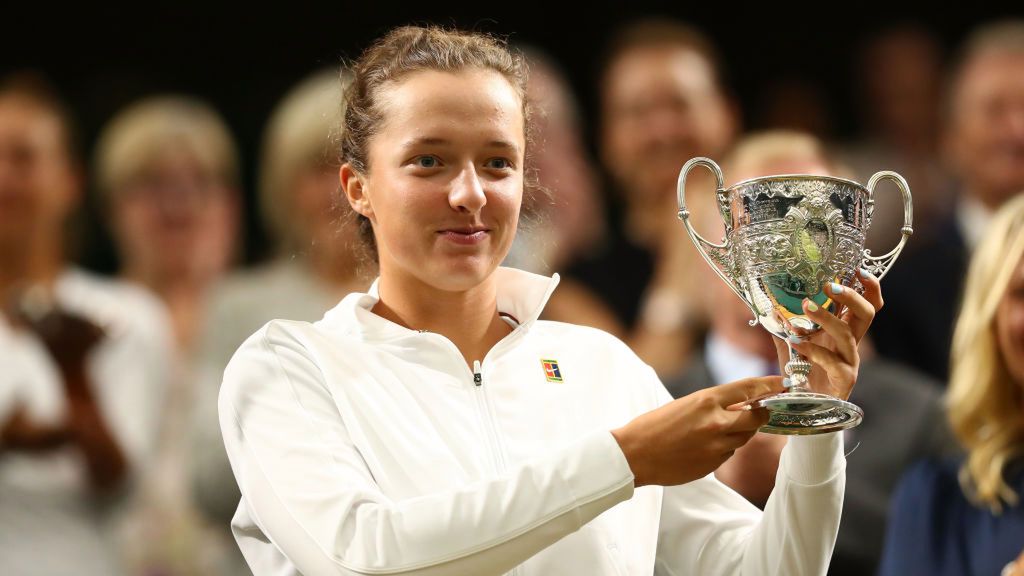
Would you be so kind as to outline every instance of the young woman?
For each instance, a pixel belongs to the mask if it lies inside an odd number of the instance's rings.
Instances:
[[[499,267],[513,240],[523,197],[528,118],[523,61],[494,39],[475,34],[409,27],[394,30],[366,51],[356,65],[347,97],[340,182],[380,260],[380,276],[367,293],[352,293],[317,323],[272,321],[245,342],[227,368],[220,396],[221,427],[242,498],[232,526],[254,574],[674,574],[824,574],[834,541],[845,482],[841,434],[793,438],[785,450],[775,491],[763,514],[709,475],[767,420],[761,411],[737,409],[748,398],[783,389],[779,377],[749,379],[715,387],[673,402],[653,371],[617,340],[597,330],[537,319],[558,280]],[[813,385],[848,398],[859,366],[856,346],[881,303],[877,281],[865,277],[868,299],[842,288],[834,296],[852,311],[843,320],[809,311],[826,329],[822,341],[799,345],[823,370]]]
[[[953,343],[951,379],[946,400],[949,423],[967,454],[961,462],[922,461],[906,474],[895,494],[880,575],[919,574],[960,576],[998,574],[1024,576],[1024,507],[1020,500],[1024,487],[1024,293],[1024,193],[1011,200],[997,213],[972,259]]]

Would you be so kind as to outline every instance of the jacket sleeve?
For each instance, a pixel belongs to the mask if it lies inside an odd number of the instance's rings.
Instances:
[[[240,543],[246,532],[257,528],[302,574],[309,576],[371,574],[503,574],[561,538],[573,532],[605,510],[633,496],[633,475],[616,441],[608,431],[598,431],[493,478],[406,500],[393,500],[380,491],[345,426],[323,377],[307,350],[289,334],[271,323],[244,343],[227,368],[219,399],[219,415],[226,448],[242,497],[234,528]],[[276,573],[273,562],[261,562],[263,552],[243,548],[255,576]],[[239,516],[247,516],[255,526],[238,527]]]
[[[712,474],[693,482],[664,489],[655,574],[661,575],[763,575],[784,576],[825,575],[837,536],[845,485],[845,461],[841,432],[814,436],[792,436],[783,451],[774,489],[763,513],[738,494],[717,480]],[[665,401],[672,400],[665,391]]]

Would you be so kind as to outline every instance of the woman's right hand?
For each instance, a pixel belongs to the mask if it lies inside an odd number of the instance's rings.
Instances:
[[[784,391],[781,375],[746,379],[701,390],[641,415],[622,427],[611,431],[621,448],[634,475],[635,486],[654,485],[670,486],[686,483],[705,476],[715,470],[752,437],[768,420],[768,412],[763,409],[748,410],[737,406],[755,398]]]

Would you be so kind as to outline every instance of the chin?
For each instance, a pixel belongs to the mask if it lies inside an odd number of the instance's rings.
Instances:
[[[446,291],[459,292],[469,290],[478,286],[486,281],[496,270],[497,264],[492,265],[475,258],[451,262],[447,262],[443,265],[438,267],[430,274],[431,278],[428,282],[438,288]]]

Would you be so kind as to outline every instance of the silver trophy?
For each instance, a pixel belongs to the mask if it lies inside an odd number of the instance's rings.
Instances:
[[[805,297],[836,316],[842,312],[823,289],[832,281],[863,292],[855,271],[862,267],[880,279],[890,270],[912,233],[912,203],[910,189],[902,176],[886,170],[872,175],[866,187],[854,181],[834,177],[811,175],[778,175],[748,179],[725,189],[723,174],[715,161],[700,157],[689,160],[680,171],[677,188],[679,216],[700,253],[718,275],[745,302],[755,316],[750,325],[761,324],[767,331],[788,343],[789,336],[806,337],[821,328],[803,313],[802,301]],[[770,421],[760,431],[781,434],[817,434],[854,427],[862,421],[863,411],[851,402],[808,390],[808,378],[812,365],[790,346],[785,372],[793,385],[785,392],[759,400],[753,405],[769,409]],[[876,184],[883,180],[892,180],[901,192],[905,209],[901,240],[892,251],[877,257],[864,248],[866,234],[871,222]],[[716,202],[726,228],[722,244],[710,243],[693,228],[685,200],[685,186],[688,173],[697,165],[711,169],[717,180]]]

